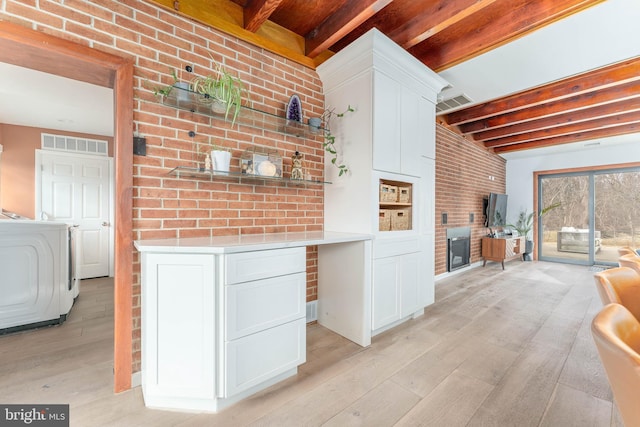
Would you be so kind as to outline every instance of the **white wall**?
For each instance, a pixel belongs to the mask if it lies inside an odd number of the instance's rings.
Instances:
[[[579,151],[565,152],[527,157],[507,159],[506,170],[506,191],[509,196],[508,200],[507,223],[513,223],[521,210],[525,209],[530,213],[533,208],[533,171],[548,171],[560,169],[588,167],[589,166],[612,165],[635,162],[640,162],[640,149],[637,142],[629,144],[611,145],[604,143],[597,147],[584,147]]]

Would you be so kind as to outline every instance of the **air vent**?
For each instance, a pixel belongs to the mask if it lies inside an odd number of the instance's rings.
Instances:
[[[441,100],[436,106],[436,113],[438,114],[446,111],[451,110],[472,102],[470,98],[464,94],[462,94],[452,98]]]
[[[98,140],[61,135],[41,133],[41,148],[44,150],[50,150],[81,153],[104,156],[108,156],[108,141],[104,140]]]
[[[309,302],[306,303],[306,321],[307,323],[318,320],[317,319],[317,300]]]

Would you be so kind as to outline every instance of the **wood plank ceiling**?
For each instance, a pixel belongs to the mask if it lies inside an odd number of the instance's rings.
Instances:
[[[605,0],[277,0],[155,0],[154,2],[273,52],[310,67],[316,66],[372,28],[376,27],[434,71],[438,72],[463,62]],[[441,123],[499,153],[640,132],[640,57],[557,81],[502,98],[464,108],[439,116]]]

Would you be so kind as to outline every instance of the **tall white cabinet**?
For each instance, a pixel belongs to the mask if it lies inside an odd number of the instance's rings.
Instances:
[[[356,110],[331,120],[330,129],[336,138],[340,161],[347,165],[350,173],[338,178],[336,168],[326,158],[325,177],[334,184],[325,188],[325,230],[373,234],[372,267],[372,298],[371,321],[373,334],[380,332],[412,316],[421,314],[426,306],[434,302],[434,273],[433,269],[434,235],[435,163],[435,106],[437,95],[448,83],[377,30],[373,29],[318,67],[317,71],[323,83],[326,106],[340,113],[350,106]],[[381,184],[389,184],[393,187],[406,188],[410,194],[409,199],[384,202],[380,196]],[[404,223],[394,227],[393,220],[404,216]],[[391,227],[382,219],[392,213]]]

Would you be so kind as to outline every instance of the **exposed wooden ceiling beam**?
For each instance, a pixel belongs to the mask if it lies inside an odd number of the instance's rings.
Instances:
[[[522,122],[548,117],[574,111],[584,110],[598,106],[612,103],[627,99],[631,99],[640,97],[640,81],[634,81],[621,85],[613,86],[600,90],[584,93],[544,104],[540,104],[523,110],[518,110],[488,118],[460,125],[458,127],[463,134],[472,133],[515,124]]]
[[[552,83],[525,91],[494,101],[481,104],[448,114],[445,119],[449,125],[458,125],[492,116],[509,112],[565,98],[587,92],[625,83],[631,81],[640,80],[640,56],[628,60]]]
[[[584,121],[579,123],[573,123],[553,128],[546,129],[542,129],[535,131],[501,138],[484,141],[484,145],[489,148],[497,147],[521,143],[548,138],[576,134],[601,129],[609,128],[627,124],[640,123],[640,112],[636,111],[623,114]]]
[[[541,119],[529,121],[484,131],[471,134],[476,141],[484,141],[506,137],[544,129],[553,128],[574,123],[578,123],[599,118],[603,118],[640,110],[640,97],[603,105],[586,110],[583,115],[579,116],[572,112],[562,114]]]
[[[569,143],[582,142],[596,139],[635,133],[640,132],[640,123],[633,123],[619,126],[578,133],[534,141],[494,148],[494,153],[504,153],[529,149],[540,148]]]
[[[361,0],[359,1],[349,1],[336,13],[332,15],[312,31],[305,37],[306,41],[306,55],[312,58],[314,58],[324,51],[328,49],[335,43],[367,20],[381,9],[389,4],[394,0]]]
[[[514,40],[542,27],[601,2],[605,0],[557,0],[551,1],[529,0],[499,0],[486,7],[473,15],[473,19],[464,20],[410,48],[409,52],[418,58],[429,67],[436,71],[441,71]]]
[[[284,0],[251,0],[243,12],[244,24],[245,29],[254,33],[268,20],[271,15],[282,2]]]
[[[495,2],[496,0],[456,0],[442,3],[434,3],[429,10],[425,10],[414,18],[390,32],[388,36],[398,44],[407,49],[412,47],[432,36],[471,16],[471,15]]]

